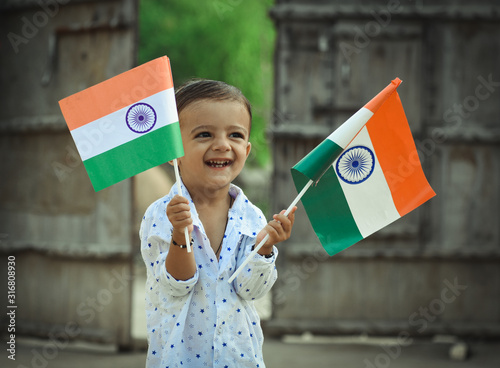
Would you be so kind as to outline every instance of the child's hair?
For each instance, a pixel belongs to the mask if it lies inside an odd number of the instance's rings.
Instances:
[[[252,115],[251,105],[248,100],[238,88],[221,81],[218,81],[206,79],[191,79],[186,82],[177,88],[175,92],[176,101],[178,113],[180,114],[182,110],[195,101],[204,100],[210,100],[223,101],[230,100],[242,103],[245,107],[249,114],[250,120],[250,127],[251,129]]]

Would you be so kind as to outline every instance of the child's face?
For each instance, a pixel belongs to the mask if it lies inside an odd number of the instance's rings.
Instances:
[[[214,190],[225,188],[236,178],[241,171],[250,152],[251,146],[249,142],[250,117],[244,105],[237,101],[226,101],[200,100],[189,105],[181,111],[179,117],[185,156],[179,159],[179,165],[183,181],[188,188],[201,190],[205,189]]]

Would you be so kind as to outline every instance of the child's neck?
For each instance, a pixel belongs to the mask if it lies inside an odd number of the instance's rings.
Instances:
[[[193,188],[185,187],[187,188],[194,203],[198,211],[203,210],[207,208],[213,208],[211,209],[227,206],[228,201],[229,185],[228,186],[217,190],[210,190],[206,188]]]
[[[229,193],[229,186],[227,188],[215,191],[208,191],[206,188],[200,192],[195,191],[190,191],[191,198],[193,199],[198,215],[208,238],[217,260],[219,259],[220,252],[227,222],[228,214],[232,202]]]

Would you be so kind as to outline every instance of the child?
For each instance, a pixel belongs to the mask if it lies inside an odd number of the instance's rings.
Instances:
[[[147,268],[147,282],[146,309],[149,346],[146,366],[151,368],[180,367],[264,367],[262,352],[263,334],[253,301],[265,295],[272,287],[277,277],[275,262],[278,251],[273,245],[289,238],[293,224],[295,208],[287,219],[283,211],[267,224],[261,211],[249,202],[241,190],[231,183],[241,171],[250,152],[251,106],[239,89],[221,82],[208,80],[193,80],[180,87],[176,92],[176,97],[185,156],[178,160],[182,183],[182,194],[174,184],[169,194],[153,203],[147,210],[142,222],[140,232],[142,254]],[[230,284],[226,281],[267,233],[270,238],[249,263],[244,271]],[[192,252],[187,253],[184,230],[187,226],[191,238]]]

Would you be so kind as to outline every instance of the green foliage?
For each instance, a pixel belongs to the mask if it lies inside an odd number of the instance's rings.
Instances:
[[[251,141],[253,146],[249,164],[263,165],[269,161],[269,151],[265,133],[266,123],[269,119],[272,106],[272,56],[275,34],[274,27],[268,16],[268,10],[272,4],[273,0],[255,0],[251,1],[235,0],[208,1],[190,0],[180,1],[166,0],[140,0],[140,26],[139,63],[143,63],[166,54],[170,59],[174,80],[176,86],[193,77],[221,80],[240,88],[252,104],[254,114]]]

